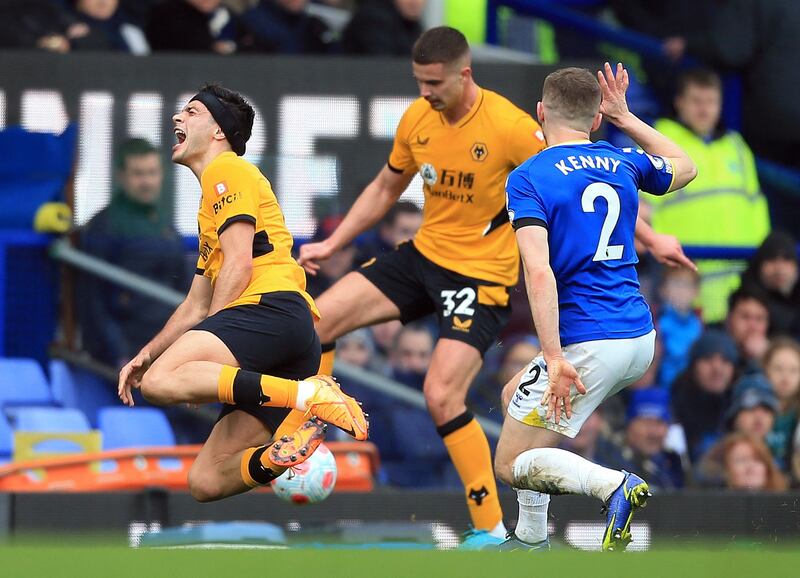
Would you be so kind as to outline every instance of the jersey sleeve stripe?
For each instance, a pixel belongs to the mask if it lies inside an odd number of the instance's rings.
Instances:
[[[220,235],[222,234],[224,230],[234,223],[241,221],[249,222],[255,226],[257,220],[251,215],[242,214],[236,215],[230,217],[225,221],[222,224],[217,230],[217,234]]]
[[[495,230],[509,221],[508,213],[505,207],[502,207],[500,211],[491,221],[484,233],[484,237],[488,235]]]
[[[387,161],[387,166],[389,170],[397,174],[402,174],[404,171],[401,169],[393,166],[391,163]]]
[[[198,267],[197,269],[196,267],[195,274],[198,275],[204,275],[204,269]]]
[[[254,235],[252,255],[253,258],[259,257],[270,253],[274,250],[274,246],[269,240],[268,233],[264,230],[258,232]]]
[[[538,218],[532,217],[524,217],[513,221],[513,227],[515,231],[523,227],[530,226],[540,226],[547,229],[547,223],[543,220]]]

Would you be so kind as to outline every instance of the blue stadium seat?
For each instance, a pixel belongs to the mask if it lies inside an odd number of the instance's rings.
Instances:
[[[127,448],[168,446],[175,446],[175,437],[170,424],[165,415],[160,409],[148,408],[106,407],[100,409],[98,413],[98,424],[103,436],[103,450],[109,450]]]
[[[19,407],[14,410],[13,428],[17,431],[51,432],[55,433],[70,432],[88,432],[91,428],[86,416],[80,410],[51,407]]]
[[[13,432],[10,425],[4,415],[0,414],[0,465],[3,465],[11,460],[13,452]]]
[[[15,431],[26,432],[71,433],[78,433],[89,432],[91,428],[85,415],[76,409],[69,409],[50,407],[19,407],[14,409],[12,423]],[[36,451],[40,453],[78,453],[83,451],[80,445],[70,440],[48,440],[36,444]]]
[[[0,132],[0,192],[4,201],[4,210],[0,216],[0,228],[31,230],[33,223],[34,214],[42,203],[64,200],[63,190],[72,171],[77,133],[77,126],[73,124],[66,128],[61,135],[27,131],[19,127],[10,127]]]
[[[34,359],[20,358],[0,358],[0,407],[19,405],[52,405],[54,401],[44,372],[39,364]]]
[[[114,384],[83,369],[71,366],[62,360],[51,360],[49,365],[52,393],[56,402],[63,407],[79,409],[84,413],[93,427],[98,428],[98,412],[100,408],[120,403],[116,396]]]

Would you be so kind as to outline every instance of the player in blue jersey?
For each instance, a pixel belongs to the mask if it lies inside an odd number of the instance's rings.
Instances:
[[[697,174],[692,160],[675,144],[628,111],[625,96],[628,85],[627,71],[619,64],[615,72],[608,63],[596,78],[586,69],[568,68],[549,74],[536,112],[549,147],[510,173],[506,186],[509,213],[523,260],[527,291],[543,352],[507,385],[514,388],[497,450],[495,464],[497,477],[517,490],[520,509],[518,526],[500,549],[535,549],[547,547],[547,508],[551,494],[582,494],[597,497],[607,505],[607,526],[601,543],[604,550],[622,550],[630,540],[630,522],[634,509],[644,506],[649,493],[647,483],[634,474],[602,467],[575,454],[557,448],[563,436],[575,437],[585,421],[603,400],[636,381],[647,371],[654,354],[655,333],[650,309],[641,294],[635,268],[634,231],[638,208],[638,190],[660,195],[685,186]],[[641,149],[618,149],[605,142],[591,143],[588,135],[600,126],[604,117],[641,145]]]

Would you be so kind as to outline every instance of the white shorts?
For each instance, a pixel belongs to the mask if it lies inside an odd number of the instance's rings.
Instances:
[[[569,419],[562,413],[559,424],[545,420],[547,407],[539,405],[549,381],[543,355],[536,356],[522,376],[508,408],[508,415],[525,424],[558,432],[571,438],[576,436],[583,424],[602,401],[640,379],[648,369],[653,359],[656,333],[654,329],[648,334],[635,338],[602,340],[571,344],[562,349],[564,358],[576,368],[587,390],[587,394],[579,395],[573,384],[571,400],[573,416]]]

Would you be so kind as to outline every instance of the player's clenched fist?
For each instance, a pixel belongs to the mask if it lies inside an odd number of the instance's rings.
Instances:
[[[133,406],[134,402],[133,397],[131,392],[132,388],[139,388],[144,374],[150,366],[151,360],[149,353],[145,352],[141,352],[135,357],[120,370],[118,388],[118,395],[122,402],[129,406]]]
[[[317,262],[326,260],[334,254],[335,250],[325,241],[322,242],[310,243],[301,246],[298,260],[298,263],[310,274],[315,276],[321,266]]]
[[[570,393],[573,382],[579,394],[586,394],[586,389],[573,365],[563,358],[557,357],[547,361],[548,384],[541,401],[541,406],[547,406],[546,420],[553,419],[558,425],[562,412],[566,415],[567,419],[571,418],[572,412]]]

